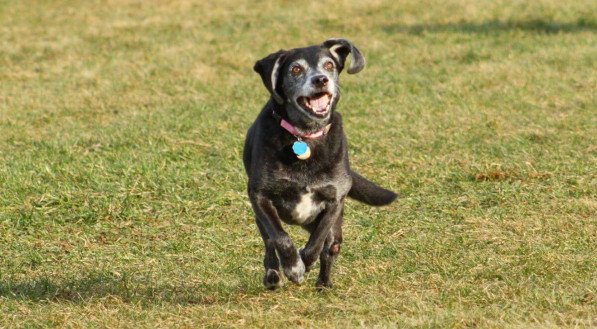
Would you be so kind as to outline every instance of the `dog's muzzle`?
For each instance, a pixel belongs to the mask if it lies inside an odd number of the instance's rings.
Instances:
[[[333,95],[327,92],[321,92],[308,96],[301,96],[297,98],[297,102],[302,108],[318,117],[325,117],[330,110],[333,98]]]

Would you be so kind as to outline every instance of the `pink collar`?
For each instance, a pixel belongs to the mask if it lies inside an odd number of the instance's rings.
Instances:
[[[320,137],[327,133],[331,127],[331,123],[325,126],[324,128],[314,132],[313,133],[305,134],[300,133],[294,126],[287,121],[283,119],[281,119],[280,124],[280,126],[284,128],[286,130],[291,134],[295,136],[303,138],[312,139]]]

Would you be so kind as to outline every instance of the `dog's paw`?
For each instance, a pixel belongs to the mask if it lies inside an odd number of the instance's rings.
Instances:
[[[266,289],[273,290],[282,286],[283,285],[280,274],[277,270],[273,269],[267,269],[263,279],[263,283]]]
[[[304,278],[304,274],[306,269],[301,257],[297,257],[297,261],[294,265],[290,267],[284,268],[284,273],[287,278],[291,281],[297,284],[303,283],[302,282]]]
[[[312,270],[314,266],[314,262],[308,264],[308,262],[305,255],[304,248],[305,247],[303,247],[299,249],[299,254],[301,259],[305,265],[305,272],[308,272]]]
[[[318,279],[315,285],[317,291],[323,291],[326,289],[330,289],[334,286],[333,285],[328,279],[327,281],[322,279],[323,278],[318,278]]]

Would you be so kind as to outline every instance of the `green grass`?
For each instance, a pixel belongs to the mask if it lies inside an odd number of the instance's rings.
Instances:
[[[284,1],[165,1],[1,1],[0,11],[0,327],[289,327],[574,328],[597,327],[597,3],[593,1]],[[262,245],[246,195],[241,153],[244,134],[268,96],[252,68],[253,62],[278,49],[310,45],[338,35],[352,40],[367,58],[368,66],[360,75],[343,77],[343,97],[338,109],[344,117],[352,164],[360,173],[401,193],[401,200],[386,208],[372,208],[350,201],[345,214],[345,242],[333,276],[336,288],[318,294],[313,287],[316,273],[309,273],[303,286],[288,284],[276,293],[262,290]],[[296,228],[288,228],[299,246],[307,237]]]

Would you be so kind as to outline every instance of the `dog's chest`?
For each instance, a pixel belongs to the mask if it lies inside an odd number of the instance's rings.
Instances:
[[[294,205],[294,209],[292,209],[291,214],[293,221],[298,224],[303,224],[310,220],[322,211],[324,207],[324,203],[320,200],[316,199],[314,192],[309,190],[306,192],[301,194],[298,202]]]
[[[280,218],[285,222],[289,224],[306,226],[315,220],[325,210],[328,205],[342,201],[350,189],[351,181],[350,177],[346,170],[339,163],[338,167],[324,172],[293,170],[280,166],[269,171],[270,175],[267,180],[268,184],[265,186],[264,191],[275,207]]]
[[[277,192],[270,195],[270,199],[273,203],[281,219],[288,224],[299,225],[307,225],[317,218],[320,213],[324,211],[327,203],[336,201],[337,188],[333,185],[329,185],[313,187],[307,186],[301,186],[293,184],[284,184],[284,187]]]

